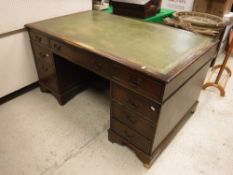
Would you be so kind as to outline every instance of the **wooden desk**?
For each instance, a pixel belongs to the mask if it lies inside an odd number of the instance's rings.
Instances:
[[[61,105],[65,104],[81,88],[88,82],[89,75],[88,70],[97,74],[111,81],[111,119],[109,133],[109,140],[115,142],[124,144],[131,148],[148,168],[167,145],[182,125],[195,109],[197,102],[209,65],[217,46],[217,42],[212,41],[212,39],[181,30],[108,14],[102,12],[90,11],[47,20],[27,25],[30,36],[39,78],[39,82],[42,90],[51,92],[58,100]]]

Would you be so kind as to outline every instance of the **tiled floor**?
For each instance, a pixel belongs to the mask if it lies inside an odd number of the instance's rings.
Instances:
[[[233,175],[233,82],[231,78],[228,84],[227,89],[227,94],[225,98],[220,97],[217,90],[212,89],[202,92],[200,99],[200,103],[196,112],[186,124],[172,142],[157,160],[150,170],[145,169],[142,164],[132,151],[126,147],[110,143],[107,138],[107,130],[109,127],[109,110],[110,102],[107,93],[90,89],[79,94],[64,107],[59,106],[55,99],[51,95],[42,93],[36,89],[5,104],[0,107],[0,175],[110,175],[182,175]],[[231,66],[233,62],[231,59]]]

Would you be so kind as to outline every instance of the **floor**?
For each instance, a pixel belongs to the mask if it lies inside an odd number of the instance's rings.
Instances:
[[[63,107],[59,106],[56,100],[50,94],[42,93],[38,88],[27,93],[1,106],[0,107],[0,174],[5,175],[114,175],[176,175],[233,175],[233,111],[232,107],[233,101],[233,81],[231,78],[227,86],[227,93],[226,97],[220,97],[218,91],[212,88],[202,92],[200,98],[200,103],[196,112],[186,124],[167,148],[157,160],[151,169],[147,170],[131,150],[126,147],[110,143],[107,138],[107,130],[109,127],[109,109],[110,103],[108,95],[105,91],[100,91],[93,89],[89,89],[79,94],[66,105]]]

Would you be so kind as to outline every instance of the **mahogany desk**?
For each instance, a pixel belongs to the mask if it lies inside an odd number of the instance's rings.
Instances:
[[[89,71],[93,72],[109,80],[111,84],[111,107],[109,137],[109,141],[120,143],[126,145],[132,149],[142,161],[146,167],[150,167],[154,161],[195,109],[200,92],[211,60],[216,51],[217,43],[206,37],[181,30],[160,25],[152,24],[136,20],[95,11],[89,11],[56,18],[26,25],[28,29],[34,54],[41,90],[51,92],[57,99],[61,105],[65,104],[68,100],[76,94],[88,81],[89,75]]]

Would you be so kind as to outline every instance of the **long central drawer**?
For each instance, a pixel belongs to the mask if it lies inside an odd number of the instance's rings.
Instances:
[[[62,43],[54,40],[51,40],[50,43],[50,47],[52,48],[53,52],[57,54],[66,58],[72,62],[81,66],[104,77],[109,78],[111,77],[111,63],[103,57],[100,56],[86,51],[78,48],[73,48]]]

